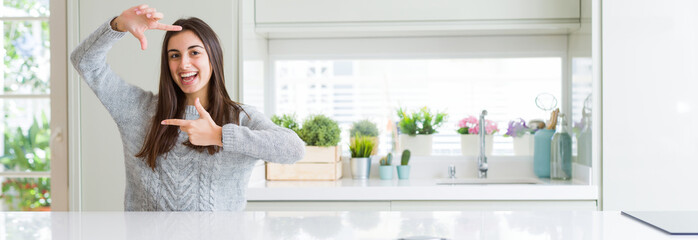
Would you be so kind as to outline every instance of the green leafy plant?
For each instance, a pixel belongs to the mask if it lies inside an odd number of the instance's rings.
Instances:
[[[350,129],[350,136],[354,136],[358,134],[364,136],[366,136],[375,137],[379,135],[379,131],[375,123],[372,122],[368,120],[362,120],[353,123]]]
[[[275,115],[271,117],[271,121],[277,125],[286,128],[290,129],[295,132],[298,133],[300,127],[297,121],[296,120],[295,114],[284,114],[280,116],[276,115]]]
[[[405,165],[404,166],[408,165],[411,154],[409,150],[405,150],[402,152],[401,161],[401,165]]]
[[[5,67],[3,72],[4,78],[3,88],[5,92],[17,92],[25,90],[32,90],[32,92],[48,93],[50,87],[48,77],[41,74],[42,70],[48,70],[48,63],[49,55],[48,50],[50,46],[49,31],[49,21],[19,21],[6,21],[3,23],[5,31],[4,38],[4,43],[5,53],[3,60]],[[48,4],[42,4],[38,1],[18,0],[5,0],[3,6],[8,10],[20,11],[39,15],[48,16],[49,12]]]
[[[445,113],[439,112],[433,113],[426,107],[422,107],[419,111],[407,113],[401,108],[397,109],[397,114],[400,120],[399,121],[400,132],[412,136],[414,136],[418,134],[423,135],[427,135],[437,133],[437,129],[441,126],[446,119],[448,115]]]
[[[50,127],[45,114],[42,114],[41,124],[35,119],[26,134],[20,126],[14,131],[6,131],[4,134],[4,149],[3,156],[0,157],[0,163],[2,163],[4,168],[14,171],[50,171],[50,149],[49,145],[50,135]],[[2,182],[2,197],[10,210],[33,210],[50,206],[50,178],[10,178]]]
[[[381,158],[379,162],[381,166],[388,166],[392,165],[392,161],[393,157],[392,153],[388,153],[387,156]]]
[[[340,129],[337,122],[324,115],[314,115],[307,118],[303,123],[302,128],[298,132],[299,136],[307,145],[312,146],[335,146],[339,143],[340,139]]]
[[[349,147],[351,152],[351,157],[354,158],[364,158],[372,156],[371,155],[372,150],[373,152],[374,143],[372,138],[368,136],[362,136],[357,134],[353,139],[353,141],[351,142]]]

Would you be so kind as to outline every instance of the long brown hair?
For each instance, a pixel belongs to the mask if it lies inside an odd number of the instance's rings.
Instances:
[[[161,121],[166,119],[183,118],[186,107],[186,95],[175,83],[169,69],[167,49],[169,39],[179,33],[175,31],[168,31],[165,35],[162,46],[160,79],[158,100],[156,113],[152,119],[150,128],[141,149],[135,156],[143,159],[155,171],[157,157],[168,152],[175,146],[180,127],[161,125]],[[180,19],[172,24],[181,26],[183,31],[190,30],[198,36],[203,43],[211,64],[212,74],[208,84],[208,106],[206,110],[211,116],[215,123],[220,126],[229,123],[239,124],[239,114],[244,111],[240,104],[231,100],[224,85],[223,54],[219,40],[217,36],[210,26],[200,19],[194,17],[186,19]],[[183,144],[200,152],[207,150],[211,155],[221,150],[219,146],[196,146],[187,141]]]

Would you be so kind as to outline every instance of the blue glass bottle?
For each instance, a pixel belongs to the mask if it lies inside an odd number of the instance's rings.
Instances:
[[[540,178],[550,178],[550,168],[551,138],[555,132],[555,130],[549,129],[541,129],[537,130],[534,136],[534,174]]]

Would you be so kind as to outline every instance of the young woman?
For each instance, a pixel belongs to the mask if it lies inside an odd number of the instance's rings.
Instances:
[[[259,159],[280,163],[293,163],[304,156],[304,144],[294,132],[277,126],[261,113],[250,107],[231,101],[224,85],[223,58],[220,42],[213,30],[198,18],[181,19],[170,25],[159,23],[164,15],[145,4],[125,10],[121,15],[106,22],[80,44],[71,54],[72,64],[101,101],[117,124],[124,145],[126,174],[125,207],[126,211],[216,211],[221,210],[236,211],[243,210],[246,205],[245,192],[253,166]],[[111,70],[106,61],[107,51],[129,31],[140,40],[142,49],[146,50],[147,42],[143,34],[147,29],[158,29],[167,31],[163,42],[159,88],[159,93],[155,95],[127,83]]]

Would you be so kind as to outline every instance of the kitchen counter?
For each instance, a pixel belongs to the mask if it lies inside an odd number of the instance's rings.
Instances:
[[[541,180],[543,184],[518,184],[462,185],[437,185],[437,179],[382,180],[378,179],[361,180],[345,179],[335,181],[259,181],[251,183],[247,190],[247,201],[366,201],[411,200],[585,200],[596,201],[598,197],[598,186],[591,185],[569,181],[561,181]]]
[[[462,212],[347,212],[145,212],[0,212],[0,230],[7,239],[201,239],[391,239],[413,236],[433,236],[451,239],[650,239],[654,240],[669,239],[698,239],[698,236],[672,236],[615,212],[580,211],[488,212],[466,211]]]

